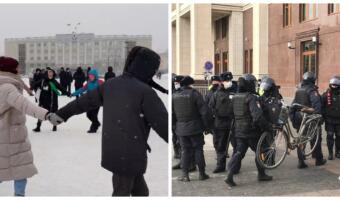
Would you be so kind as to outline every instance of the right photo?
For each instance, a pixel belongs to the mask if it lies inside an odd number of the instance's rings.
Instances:
[[[340,42],[340,4],[329,3],[317,4],[297,3],[293,4],[281,3],[270,4],[254,3],[235,4],[229,3],[193,4],[177,3],[171,5],[172,81],[172,196],[340,196],[340,65],[339,48]]]

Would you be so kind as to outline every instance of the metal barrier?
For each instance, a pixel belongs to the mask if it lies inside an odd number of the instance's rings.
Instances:
[[[208,91],[208,86],[204,85],[194,85],[193,88],[194,88],[200,92],[203,96],[207,96],[206,95]]]

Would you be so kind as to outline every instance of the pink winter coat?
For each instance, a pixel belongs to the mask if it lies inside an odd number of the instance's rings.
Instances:
[[[10,73],[0,72],[0,181],[17,180],[31,177],[37,173],[37,169],[33,163],[33,156],[30,142],[28,138],[27,129],[25,125],[26,114],[44,121],[47,110],[39,107],[23,96],[23,82],[19,76]]]

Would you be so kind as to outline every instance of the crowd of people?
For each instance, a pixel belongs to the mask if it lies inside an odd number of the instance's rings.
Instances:
[[[147,153],[152,148],[147,144],[151,128],[166,142],[168,141],[168,115],[165,105],[153,88],[167,94],[168,90],[154,82],[153,78],[158,70],[161,61],[159,55],[150,49],[144,47],[136,46],[129,53],[126,60],[123,74],[116,77],[111,67],[105,77],[105,82],[99,79],[97,69],[88,69],[87,74],[79,67],[73,75],[76,90],[72,93],[68,88],[71,78],[68,70],[59,72],[59,77],[64,76],[62,85],[56,79],[57,73],[51,68],[37,70],[30,84],[35,93],[38,106],[23,95],[23,89],[31,93],[30,87],[25,85],[18,73],[18,60],[8,57],[0,57],[0,147],[1,151],[0,168],[0,181],[14,181],[14,188],[15,196],[25,196],[27,179],[38,173],[33,161],[33,157],[25,123],[27,114],[39,120],[37,126],[33,131],[39,132],[42,121],[47,120],[53,125],[53,130],[56,131],[59,124],[67,121],[71,117],[86,112],[88,117],[92,122],[89,133],[96,132],[100,124],[97,116],[99,108],[103,107],[102,149],[101,166],[112,173],[113,196],[149,196],[149,190],[144,177],[147,166]],[[58,96],[63,95],[79,97],[62,108],[58,109]]]
[[[195,82],[192,77],[176,75],[173,78],[173,92],[172,99],[173,109],[172,122],[174,158],[180,159],[178,164],[173,166],[173,170],[182,169],[182,174],[177,180],[186,182],[190,181],[189,172],[196,170],[197,165],[199,172],[199,180],[204,180],[210,178],[205,169],[206,166],[203,147],[205,143],[204,135],[213,134],[213,144],[216,154],[217,163],[213,173],[219,173],[227,171],[225,182],[230,187],[236,186],[233,176],[240,172],[241,162],[249,148],[255,152],[259,138],[265,132],[273,132],[273,126],[278,122],[283,103],[283,98],[279,91],[280,87],[276,85],[275,80],[268,76],[258,80],[251,74],[243,74],[237,81],[233,81],[233,76],[231,72],[225,72],[217,76],[211,76],[211,83],[207,93],[204,97],[194,86]],[[316,82],[316,75],[312,72],[307,72],[302,76],[302,81],[297,88],[292,104],[297,103],[305,106],[302,110],[298,110],[293,107],[289,110],[289,118],[297,132],[300,128],[302,119],[302,112],[322,114],[327,134],[328,160],[340,157],[340,77],[335,76],[330,79],[329,88],[320,96]],[[321,136],[311,157],[315,158],[315,165],[320,166],[326,164],[321,147]],[[267,174],[255,158],[255,162],[258,172],[258,181],[269,181],[274,178]],[[298,169],[307,168],[302,146],[297,150],[298,160]],[[229,143],[233,148],[232,155],[228,154]],[[322,135],[321,126],[317,134]],[[230,157],[228,164],[226,157]]]

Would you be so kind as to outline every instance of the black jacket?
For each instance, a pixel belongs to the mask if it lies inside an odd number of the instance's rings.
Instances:
[[[151,50],[141,47],[138,52],[131,50],[123,75],[117,77],[109,80],[103,84],[97,89],[87,93],[78,99],[71,102],[55,113],[66,120],[72,116],[78,114],[103,106],[102,151],[102,159],[101,163],[102,167],[116,174],[128,175],[131,176],[144,174],[147,166],[147,151],[149,147],[147,143],[151,127],[164,141],[168,142],[168,114],[164,105],[153,89],[145,82],[138,78],[134,75],[136,67],[142,72],[148,73],[147,78],[152,78],[160,64],[154,65],[148,61],[155,58],[159,61],[159,56]],[[136,61],[134,68],[129,65]],[[134,59],[134,57],[144,58],[142,60]],[[135,54],[130,56],[131,52]]]
[[[78,68],[76,72],[73,74],[73,78],[75,81],[75,88],[79,88],[83,87],[83,85],[86,79],[85,74],[82,69],[80,69]]]
[[[60,83],[61,85],[66,86],[68,82],[67,78],[67,74],[66,71],[62,71],[59,73]]]
[[[111,71],[109,71],[105,73],[105,77],[104,78],[106,82],[108,79],[116,77],[115,73]]]
[[[54,112],[58,110],[58,95],[54,92],[51,89],[51,87],[49,83],[52,82],[61,93],[61,94],[68,95],[67,91],[54,79],[50,79],[46,78],[38,82],[34,83],[37,88],[40,88],[41,91],[39,99],[39,106],[40,106],[46,109],[51,112]]]

